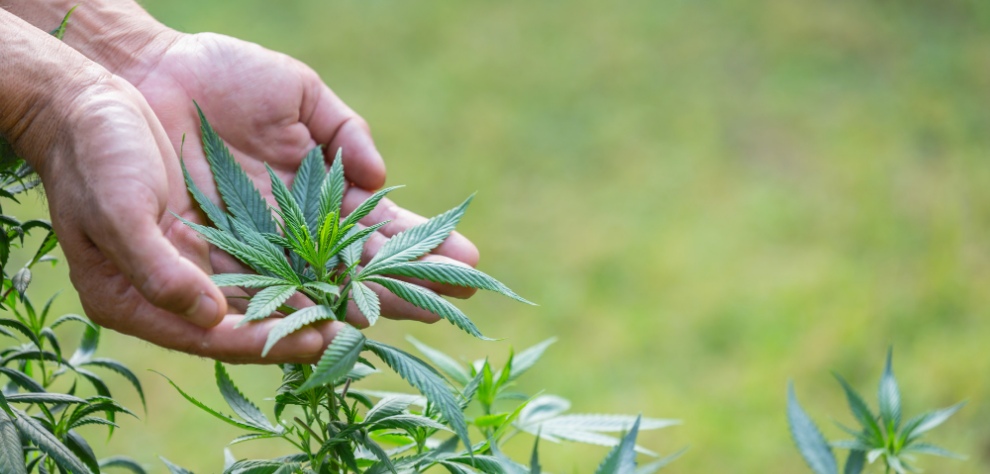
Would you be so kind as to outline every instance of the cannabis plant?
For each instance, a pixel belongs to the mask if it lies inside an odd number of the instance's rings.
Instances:
[[[676,424],[676,420],[651,419],[625,415],[569,414],[570,402],[555,395],[530,396],[513,390],[517,379],[533,366],[553,340],[543,342],[514,356],[511,352],[505,365],[497,370],[486,359],[467,365],[410,337],[415,348],[452,381],[459,410],[470,429],[477,433],[482,441],[460,447],[451,422],[426,396],[358,388],[366,377],[379,372],[365,362],[358,362],[346,377],[344,384],[333,392],[322,390],[294,394],[303,382],[297,365],[283,365],[283,379],[275,397],[274,422],[238,389],[221,363],[215,363],[216,383],[234,416],[207,406],[179,388],[179,393],[192,403],[222,421],[247,431],[244,435],[234,439],[230,444],[259,439],[277,438],[285,441],[294,453],[273,459],[237,459],[227,450],[224,474],[243,473],[416,473],[439,467],[455,474],[476,473],[541,473],[538,449],[540,439],[553,442],[570,441],[614,447],[596,471],[601,474],[624,473],[653,473],[677,457],[679,453],[636,467],[637,452],[657,458],[658,454],[636,445],[638,430],[658,429]],[[511,459],[503,453],[506,442],[525,432],[535,436],[531,457],[526,464]],[[172,474],[191,474],[188,470],[165,461]],[[608,434],[626,431],[620,439]]]
[[[880,381],[878,393],[878,412],[874,412],[860,395],[839,374],[835,375],[844,391],[852,414],[859,425],[858,430],[841,425],[838,426],[854,438],[829,443],[799,404],[792,385],[788,387],[788,420],[793,440],[810,468],[817,474],[838,474],[838,465],[831,448],[849,449],[849,453],[843,472],[847,474],[859,474],[868,465],[882,459],[886,471],[901,474],[918,471],[913,467],[914,455],[925,454],[960,459],[964,457],[929,443],[921,441],[924,434],[943,423],[965,405],[965,402],[916,416],[903,422],[901,394],[892,370],[892,351],[888,351],[885,368]]]

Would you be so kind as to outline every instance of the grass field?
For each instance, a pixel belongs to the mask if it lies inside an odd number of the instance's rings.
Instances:
[[[888,345],[892,345],[908,414],[969,399],[969,406],[932,435],[931,441],[971,457],[967,462],[929,458],[918,463],[930,472],[990,472],[990,354],[990,4],[959,0],[839,0],[558,2],[216,1],[149,0],[143,4],[163,22],[187,32],[216,31],[288,53],[312,65],[341,97],[368,119],[389,165],[389,182],[407,184],[394,200],[424,215],[436,214],[479,192],[461,229],[482,248],[481,268],[541,305],[528,308],[497,296],[481,295],[462,305],[485,332],[506,341],[480,344],[445,324],[382,323],[371,330],[377,337],[397,342],[407,333],[467,359],[504,354],[555,335],[561,339],[522,386],[571,398],[578,412],[629,412],[683,419],[684,425],[644,435],[643,444],[665,454],[689,445],[690,451],[668,469],[674,473],[802,473],[803,463],[790,441],[784,416],[786,383],[793,379],[803,404],[833,440],[844,436],[831,422],[852,423],[832,369],[872,397]],[[219,404],[209,362],[171,353],[110,333],[104,353],[142,370],[151,413],[140,421],[128,421],[103,452],[126,452],[155,467],[159,453],[202,474],[220,472],[223,445],[235,434],[185,404],[151,369],[166,373],[199,397]],[[544,465],[553,472],[591,473],[606,449],[545,444]],[[232,372],[256,398],[265,397],[278,383],[275,368],[244,368]],[[235,446],[238,456],[277,452],[276,445]],[[44,281],[51,290],[67,285],[62,268]],[[72,311],[72,295],[60,304]]]

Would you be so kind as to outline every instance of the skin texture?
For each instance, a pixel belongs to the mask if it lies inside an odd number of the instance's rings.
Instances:
[[[171,214],[205,223],[185,189],[179,164],[179,150],[194,180],[215,202],[219,201],[198,137],[200,125],[192,102],[196,101],[266,198],[273,202],[264,162],[289,182],[306,152],[318,144],[331,151],[343,146],[347,178],[352,184],[345,196],[345,213],[385,183],[385,168],[365,121],[339,100],[311,69],[289,57],[240,40],[213,34],[182,35],[157,23],[131,2],[93,2],[78,8],[65,40],[74,51],[44,33],[69,9],[60,2],[14,1],[5,6],[0,52],[4,59],[41,72],[1,82],[0,130],[42,176],[55,226],[86,314],[97,323],[166,347],[230,362],[263,363],[315,361],[343,323],[322,323],[298,332],[281,341],[264,360],[259,357],[273,319],[234,329],[245,307],[243,300],[224,297],[245,295],[241,289],[216,289],[207,274],[246,271],[238,262],[210,246]],[[390,236],[425,220],[385,199],[363,224],[392,220],[371,238],[363,258],[369,259]],[[471,242],[456,232],[427,259],[475,266],[479,254]],[[384,317],[432,322],[438,318],[378,288]],[[474,291],[418,282],[449,296],[469,297]],[[353,306],[347,316],[355,326],[367,323]],[[48,47],[60,53],[39,61],[37,51]],[[42,73],[47,85],[26,94]],[[307,305],[299,294],[290,304]],[[38,26],[32,30],[13,13]],[[183,134],[189,137],[181,149]]]

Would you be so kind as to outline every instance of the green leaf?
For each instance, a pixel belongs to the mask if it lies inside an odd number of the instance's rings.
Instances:
[[[815,424],[801,407],[794,392],[793,384],[788,385],[788,400],[787,415],[792,438],[804,459],[815,474],[834,474],[838,473],[838,467],[832,451],[828,443]]]
[[[36,419],[19,410],[14,410],[17,417],[14,422],[21,434],[32,442],[43,452],[55,460],[59,466],[74,474],[91,474],[86,465],[68,448]]]
[[[404,414],[410,405],[416,400],[416,396],[406,396],[401,395],[397,396],[388,396],[383,398],[368,411],[365,415],[365,423],[373,424],[383,419],[394,416]]]
[[[320,189],[320,216],[326,216],[333,212],[337,212],[341,209],[343,196],[346,186],[344,171],[342,160],[342,148],[337,149],[334,160],[329,171],[326,175]]]
[[[41,261],[43,257],[54,249],[57,244],[57,237],[51,230],[46,236],[41,244],[28,264],[27,267],[32,267],[36,264]]]
[[[280,432],[280,430],[275,428],[272,424],[256,405],[249,400],[236,386],[230,377],[224,366],[221,362],[215,361],[215,376],[217,385],[223,397],[233,411],[246,422],[258,428],[274,433]]]
[[[215,274],[210,277],[214,284],[220,287],[231,287],[260,288],[285,285],[290,284],[294,285],[293,281],[288,281],[280,278],[262,275],[244,274]]]
[[[4,410],[0,410],[0,472],[7,474],[27,474],[24,462],[24,455],[22,451],[21,439],[15,426],[14,421],[8,413]],[[4,398],[1,392],[0,394],[0,399]]]
[[[630,431],[623,437],[621,442],[614,448],[609,453],[596,470],[596,474],[634,474],[636,469],[636,455],[635,448],[639,425],[638,419],[633,425]]]
[[[63,40],[68,24],[68,22],[73,12],[74,12],[78,5],[76,5],[69,9],[67,13],[64,16],[60,24],[56,29],[51,32],[52,35],[59,40]]]
[[[310,289],[317,291],[323,294],[336,297],[340,296],[340,287],[325,282],[319,281],[313,281],[313,282],[304,283],[304,287]]]
[[[55,404],[87,404],[86,400],[71,395],[58,393],[22,393],[8,394],[5,399],[11,403],[19,403],[40,404],[44,403]]]
[[[11,278],[12,286],[18,293],[22,299],[25,298],[25,293],[32,279],[32,274],[29,268],[23,267]]]
[[[513,357],[513,363],[510,372],[509,381],[513,381],[531,368],[542,356],[548,347],[557,341],[557,337],[552,337],[520,352]]]
[[[193,472],[185,469],[172,463],[164,457],[159,456],[159,458],[166,466],[169,470],[170,474],[194,474]]]
[[[684,454],[687,450],[687,448],[683,448],[675,453],[653,462],[642,466],[636,469],[635,474],[651,474],[666,466]]]
[[[406,339],[437,368],[460,385],[465,386],[470,382],[470,377],[462,365],[448,355],[421,342],[411,336],[407,336]]]
[[[906,447],[900,452],[904,454],[924,454],[963,460],[967,459],[965,456],[952,452],[940,447],[927,443],[917,443]]]
[[[69,448],[93,473],[100,473],[100,466],[92,449],[84,438],[74,431],[71,430],[66,433],[64,441],[65,446]]]
[[[125,469],[134,474],[146,474],[146,472],[142,466],[133,459],[123,456],[114,456],[102,459],[98,462],[101,468],[116,468]]]
[[[540,436],[536,436],[535,439],[531,455],[530,462],[530,474],[542,474],[542,468],[539,462],[539,452],[538,454]]]
[[[458,207],[432,218],[426,222],[399,233],[390,238],[379,251],[365,267],[364,272],[374,273],[380,268],[415,259],[429,252],[441,244],[450,234],[459,222],[472,198],[468,199]]]
[[[276,227],[267,204],[248,176],[237,162],[225,144],[207,120],[198,104],[195,105],[200,118],[203,147],[219,192],[227,208],[235,218],[260,233],[275,233]]]
[[[470,466],[486,474],[502,474],[506,472],[501,461],[493,456],[478,455],[472,456],[462,456],[452,457],[444,459],[444,463],[456,463]]]
[[[260,273],[268,272],[293,282],[297,281],[298,277],[289,265],[287,260],[278,251],[274,246],[270,248],[255,240],[253,245],[242,242],[231,235],[216,229],[194,223],[177,216],[181,221],[198,232],[209,242]],[[242,237],[247,238],[250,234],[242,233]],[[233,226],[238,227],[239,223],[235,221]],[[245,228],[240,224],[244,230],[251,231]]]
[[[859,450],[852,450],[848,454],[843,473],[846,474],[861,474],[865,466],[865,451]]]
[[[846,395],[849,406],[852,413],[862,427],[876,439],[882,439],[882,434],[881,429],[876,420],[876,417],[862,398],[839,374],[833,374],[841,385]]]
[[[76,420],[70,424],[69,428],[74,429],[84,426],[91,425],[95,425],[106,426],[110,428],[117,428],[120,426],[115,423],[105,419],[96,417],[83,417]]]
[[[281,319],[270,331],[265,345],[262,352],[262,357],[265,357],[271,349],[278,341],[292,333],[304,327],[319,321],[334,318],[333,309],[327,306],[319,305],[305,308],[295,312]]]
[[[567,399],[554,395],[540,395],[532,399],[521,412],[518,419],[520,426],[531,426],[542,421],[550,419],[570,409],[571,405]]]
[[[561,415],[544,421],[539,424],[545,429],[555,431],[568,431],[613,432],[626,432],[639,419],[639,430],[653,430],[681,424],[681,420],[644,418],[624,415],[586,414]]]
[[[471,446],[464,417],[457,399],[448,384],[438,372],[421,360],[399,349],[374,341],[368,340],[365,344],[366,348],[374,353],[404,379],[423,394],[440,412],[466,447]]]
[[[373,426],[374,429],[398,429],[413,433],[418,429],[423,428],[446,431],[452,431],[450,428],[430,418],[424,416],[412,414],[399,414],[386,417],[376,421]]]
[[[167,380],[180,394],[184,398],[195,406],[221,420],[233,426],[253,432],[270,433],[270,431],[236,419],[230,416],[217,411],[209,407],[180,389],[173,381],[163,374],[156,372]]]
[[[908,440],[917,439],[922,434],[940,425],[953,415],[967,403],[962,402],[955,405],[942,409],[930,412],[914,417],[906,422],[902,435],[902,444],[907,444]]]
[[[404,186],[393,186],[379,190],[355,208],[350,214],[346,216],[341,225],[344,229],[357,224],[360,220],[367,216],[388,193]]]
[[[283,219],[287,232],[301,242],[305,242],[308,240],[303,236],[308,237],[310,245],[312,242],[312,233],[306,223],[306,219],[300,206],[293,196],[291,192],[285,184],[266,163],[266,169],[269,175],[271,181],[272,193],[279,207],[279,214]],[[316,227],[311,228],[315,231]]]
[[[297,286],[293,285],[280,285],[266,288],[258,292],[250,301],[245,316],[235,327],[239,327],[249,322],[269,317],[275,310],[289,299],[297,290]]]
[[[13,383],[22,389],[32,392],[45,392],[45,389],[37,382],[29,376],[17,370],[5,367],[0,367],[0,373],[7,375]]]
[[[67,314],[58,318],[52,323],[50,327],[54,329],[61,325],[70,321],[80,322],[88,327],[95,328],[92,322],[85,318],[76,314]]]
[[[88,326],[84,332],[81,341],[74,354],[70,357],[69,364],[73,366],[81,365],[91,360],[93,355],[97,349],[99,342],[100,330],[98,326]]]
[[[312,374],[301,387],[293,392],[298,394],[321,385],[334,382],[348,374],[356,364],[365,344],[366,338],[361,332],[349,325],[345,325],[336,335],[325,351]]]
[[[384,267],[379,267],[375,270],[376,274],[396,275],[422,279],[444,284],[488,290],[501,294],[527,304],[533,305],[535,304],[519,296],[499,281],[480,271],[467,266],[447,263],[416,260],[417,261],[395,263]]]
[[[493,340],[481,334],[472,321],[455,306],[431,290],[407,282],[379,276],[369,276],[361,280],[373,282],[381,285],[401,298],[420,308],[424,309],[441,317],[469,334],[483,340]]]
[[[352,281],[351,295],[362,314],[366,317],[370,326],[373,326],[377,321],[380,315],[380,303],[377,294],[360,281]]]
[[[40,341],[33,331],[27,326],[19,321],[12,319],[0,319],[0,327],[8,327],[17,331],[30,340],[37,349],[41,347]]]
[[[143,405],[146,410],[146,405],[144,393],[140,382],[136,375],[128,368],[119,362],[111,359],[103,358],[94,358],[81,365],[88,366],[95,366],[105,368],[117,373],[127,379],[137,392]]]
[[[206,196],[194,182],[185,165],[184,160],[180,159],[180,163],[183,173],[186,186],[190,193],[211,222],[219,229],[229,234],[233,234],[234,232],[230,222],[229,216]]]
[[[307,155],[302,161],[293,181],[291,192],[293,198],[298,204],[304,216],[304,221],[311,232],[315,232],[320,226],[320,203],[321,187],[326,175],[326,170],[322,148],[318,146],[310,150]]]
[[[893,374],[892,367],[892,347],[888,352],[884,371],[880,383],[878,393],[880,416],[888,430],[892,431],[896,431],[900,424],[901,418],[901,398],[897,382]]]

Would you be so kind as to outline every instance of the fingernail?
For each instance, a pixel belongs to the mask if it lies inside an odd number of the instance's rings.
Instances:
[[[186,312],[186,316],[195,324],[205,327],[212,327],[217,323],[218,319],[219,306],[214,299],[203,293],[198,298],[195,304]]]

